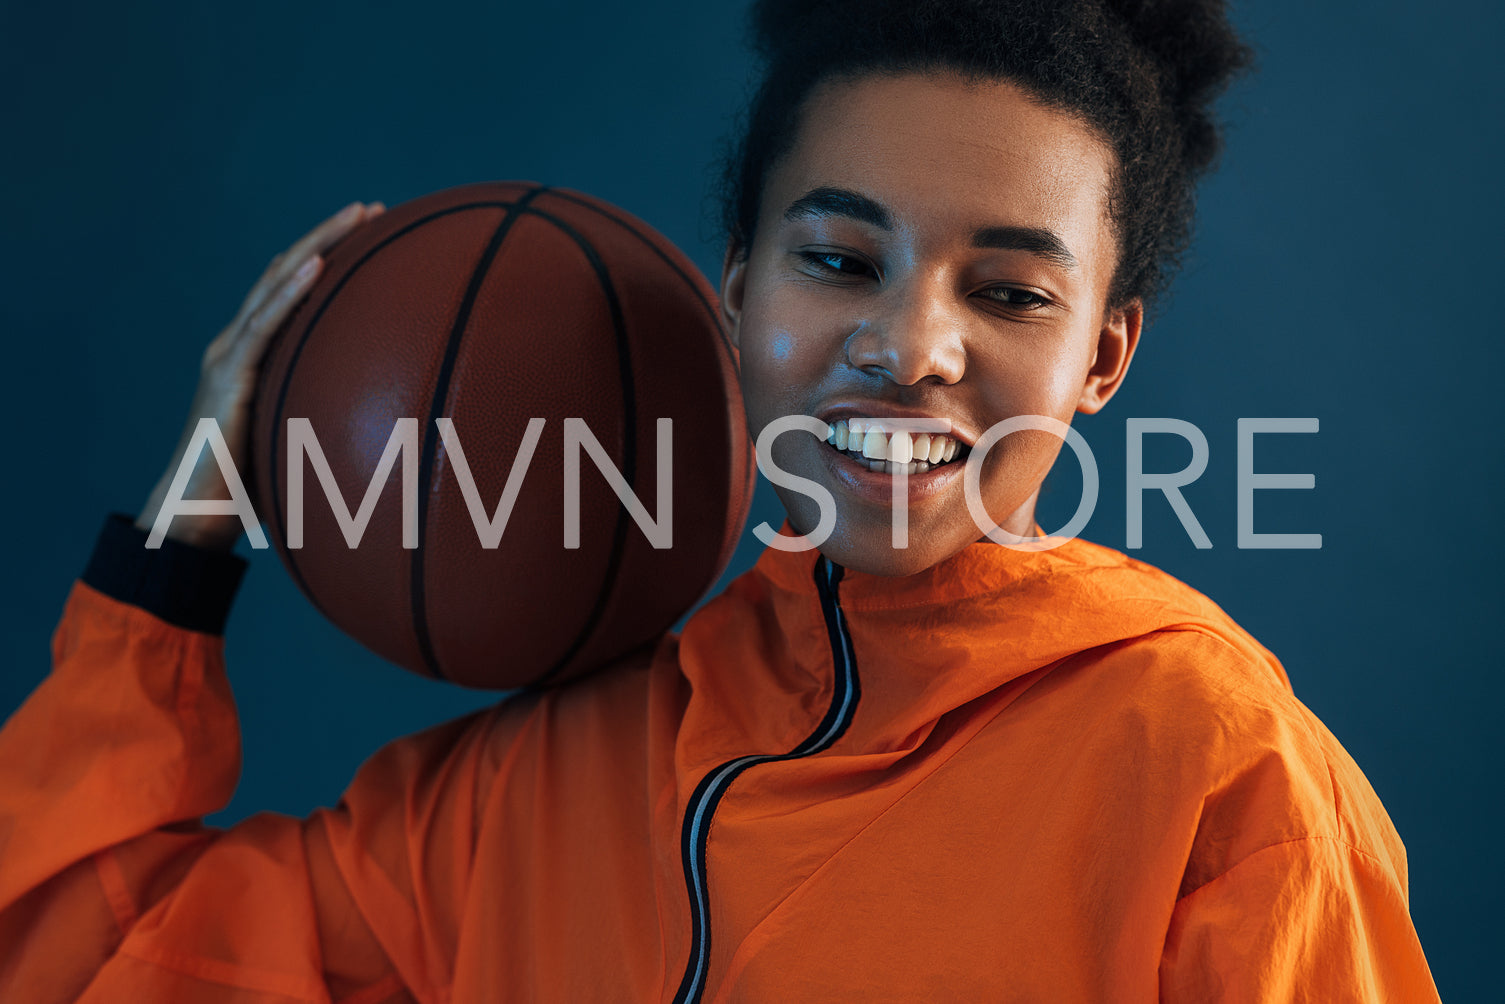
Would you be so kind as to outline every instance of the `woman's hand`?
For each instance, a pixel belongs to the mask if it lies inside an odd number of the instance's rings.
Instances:
[[[201,417],[215,418],[238,471],[245,470],[249,451],[249,415],[261,359],[273,335],[312,286],[323,268],[322,254],[360,224],[380,214],[386,208],[380,203],[356,203],[345,207],[272,260],[228,326],[208,346],[202,358],[200,378],[184,429],[169,465],[136,520],[137,527],[150,532]],[[236,515],[175,515],[166,536],[196,546],[229,550],[244,530]],[[183,497],[189,499],[228,499],[229,490],[210,449],[201,450]]]

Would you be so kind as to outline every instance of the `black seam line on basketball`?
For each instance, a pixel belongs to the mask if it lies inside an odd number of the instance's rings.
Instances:
[[[815,562],[814,575],[832,654],[834,676],[832,700],[824,717],[809,736],[789,753],[781,755],[749,755],[727,761],[705,775],[690,798],[682,826],[681,850],[692,917],[691,945],[684,975],[674,999],[675,1004],[694,1004],[703,996],[710,953],[709,897],[706,861],[709,829],[722,796],[740,773],[753,765],[801,758],[826,750],[846,732],[854,716],[860,696],[860,684],[854,652],[837,589],[845,570],[822,556]]]
[[[431,497],[436,490],[439,437],[438,419],[450,413],[449,402],[450,388],[461,347],[477,298],[491,268],[506,238],[528,203],[548,186],[539,186],[531,189],[510,206],[482,252],[472,273],[454,319],[431,395],[429,412],[419,464],[419,477],[422,488],[418,497],[418,547],[410,551],[410,592],[411,614],[416,641],[425,664],[435,678],[448,680],[434,648],[427,617],[426,603],[424,542],[427,537],[427,520]]]
[[[479,200],[436,211],[405,226],[387,237],[360,257],[341,278],[322,302],[301,335],[294,349],[276,399],[268,454],[274,519],[279,540],[286,541],[286,514],[284,508],[281,476],[285,474],[278,464],[278,447],[286,400],[298,359],[322,317],[355,273],[375,255],[403,236],[432,221],[454,213],[480,208],[510,208],[515,202],[495,200]],[[283,547],[282,551],[290,574],[300,591],[319,612],[328,619],[329,615],[308,587],[292,549]]]
[[[735,355],[716,309],[705,297],[701,289],[687,273],[653,241],[646,236],[629,221],[565,190],[552,190],[548,193],[551,198],[559,198],[592,211],[618,225],[646,246],[683,280],[710,317],[717,332],[724,354],[735,363]]]
[[[593,270],[609,307],[618,352],[619,380],[622,389],[623,427],[622,475],[630,490],[637,492],[637,444],[638,427],[635,382],[630,344],[620,300],[606,264],[589,241],[565,221],[533,206],[520,206],[519,211],[542,219],[554,225],[577,245]],[[625,505],[619,501],[611,548],[604,576],[593,605],[583,625],[570,645],[552,666],[529,683],[530,688],[540,686],[558,674],[582,649],[600,624],[616,584],[626,544],[629,515]],[[661,508],[665,500],[658,499]]]
[[[629,221],[566,190],[552,190],[548,193],[551,198],[559,198],[592,211],[624,228],[638,240],[649,248],[683,280],[705,309],[718,335],[723,352],[730,362],[735,378],[740,371],[737,354],[732,348],[729,337],[715,307],[706,299],[698,285],[689,277],[673,259]],[[744,450],[743,484],[753,482],[754,451],[750,448]]]

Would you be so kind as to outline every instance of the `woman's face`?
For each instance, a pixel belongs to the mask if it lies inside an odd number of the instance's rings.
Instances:
[[[755,237],[745,256],[729,256],[722,284],[723,309],[741,356],[741,378],[750,430],[755,437],[782,415],[810,415],[849,435],[847,451],[799,430],[778,437],[772,455],[779,468],[824,486],[835,498],[838,521],[820,550],[842,566],[877,574],[910,574],[950,557],[982,535],[965,502],[962,473],[971,445],[996,423],[1017,415],[1042,415],[1068,423],[1074,411],[1095,412],[1118,387],[1138,339],[1139,304],[1109,314],[1104,307],[1118,252],[1106,206],[1114,155],[1089,128],[1065,113],[1041,106],[1008,82],[970,83],[950,74],[904,74],[824,84],[807,100],[795,145],[767,176]],[[994,522],[1017,535],[1031,534],[1035,497],[1062,443],[1048,432],[1024,431],[1007,436],[990,449],[980,474],[981,496]],[[943,458],[950,448],[958,455],[907,475],[908,547],[893,547],[894,485],[897,466],[867,459],[877,453],[899,463],[923,449]],[[910,436],[907,446],[881,427],[883,418],[949,420],[956,448]],[[794,530],[809,533],[819,522],[818,504],[804,493],[779,488]],[[882,431],[851,435],[852,422],[866,419]]]

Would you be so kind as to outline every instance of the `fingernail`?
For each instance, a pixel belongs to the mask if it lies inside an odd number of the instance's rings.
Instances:
[[[316,273],[321,263],[320,256],[315,255],[304,262],[295,273],[295,279],[300,280],[306,279]]]

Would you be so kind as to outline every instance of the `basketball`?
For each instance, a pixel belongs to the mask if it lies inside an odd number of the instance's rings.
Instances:
[[[323,274],[266,351],[253,408],[251,490],[274,545],[301,592],[334,624],[386,660],[421,674],[471,687],[503,689],[559,683],[605,665],[658,638],[712,586],[729,561],[746,519],[755,471],[737,380],[735,354],[722,328],[714,292],[692,263],[663,236],[619,208],[577,192],[517,181],[453,188],[394,207],[347,236],[327,254]],[[619,489],[629,489],[642,510],[635,516]],[[577,539],[566,541],[573,513]]]

